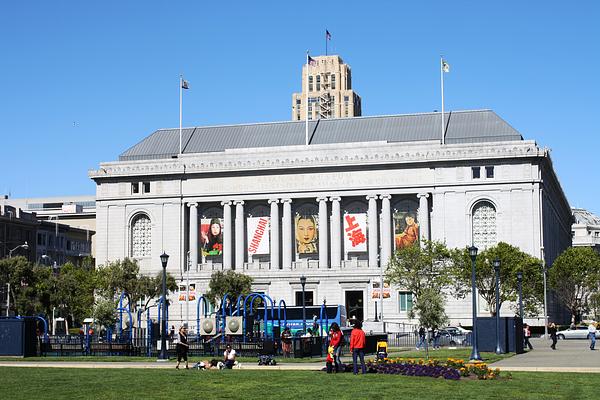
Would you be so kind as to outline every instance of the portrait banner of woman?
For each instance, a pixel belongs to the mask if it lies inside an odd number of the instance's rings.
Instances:
[[[297,214],[295,218],[295,228],[296,250],[297,254],[313,254],[318,252],[318,217],[315,215],[301,215]]]
[[[419,226],[416,219],[416,213],[412,212],[395,212],[393,216],[394,220],[394,237],[395,249],[400,249],[419,242]]]
[[[200,226],[200,244],[203,256],[217,256],[222,254],[223,248],[223,237],[222,220],[219,218],[212,218],[210,219],[202,219]]]

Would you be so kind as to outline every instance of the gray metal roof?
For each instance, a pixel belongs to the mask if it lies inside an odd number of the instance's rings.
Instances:
[[[577,224],[587,225],[589,226],[591,225],[600,226],[600,217],[599,217],[587,210],[578,208],[573,208],[572,210],[576,225]]]
[[[441,124],[441,113],[436,113],[415,114],[318,120],[309,122],[310,144],[350,143],[376,141],[401,142],[440,140]],[[225,151],[231,149],[301,145],[305,143],[305,123],[301,121],[184,128],[182,145],[184,154]],[[491,110],[477,110],[473,111],[457,111],[446,114],[446,143],[475,143],[501,141],[523,140],[521,134],[513,128]],[[118,157],[120,161],[168,158],[178,155],[179,149],[179,129],[160,129],[127,150]]]

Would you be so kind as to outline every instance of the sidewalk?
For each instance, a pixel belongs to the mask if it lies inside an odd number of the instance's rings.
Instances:
[[[490,365],[490,367],[499,368],[504,371],[525,371],[548,372],[575,372],[600,373],[600,350],[590,351],[588,340],[559,340],[556,347],[557,351],[550,348],[551,341],[539,338],[531,340],[534,349],[518,355],[502,360]]]

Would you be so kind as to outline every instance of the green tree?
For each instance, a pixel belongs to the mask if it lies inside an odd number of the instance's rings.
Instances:
[[[54,294],[53,303],[62,309],[63,313],[70,316],[72,323],[76,326],[81,324],[85,318],[90,317],[92,313],[94,304],[94,292],[97,282],[95,270],[86,268],[83,266],[76,266],[68,262],[61,267],[58,275],[54,278],[56,289]]]
[[[138,265],[136,260],[126,258],[123,260],[118,260],[99,267],[97,272],[98,294],[103,298],[113,300],[115,305],[118,300],[121,293],[126,292],[132,310],[137,310],[139,300],[145,300],[141,311],[145,311],[151,301],[158,298],[162,295],[162,272],[159,272],[155,277],[140,274]],[[174,291],[178,288],[175,279],[171,274],[167,273],[167,291]]]
[[[422,291],[419,301],[414,307],[419,316],[419,321],[420,325],[426,328],[433,328],[445,326],[448,322],[448,318],[445,312],[445,299],[442,292],[429,288]]]
[[[589,301],[593,294],[598,291],[598,279],[600,267],[600,256],[590,247],[569,247],[555,259],[548,273],[548,281],[550,286],[561,301],[571,313],[571,320],[574,324],[580,316],[589,309],[590,304]]]
[[[246,295],[252,292],[251,286],[253,281],[253,278],[247,275],[229,270],[225,272],[219,271],[212,274],[209,284],[209,290],[205,297],[213,304],[220,305],[222,298],[226,294],[234,301],[241,295]]]
[[[524,311],[526,315],[538,312],[543,300],[543,275],[541,261],[523,252],[519,248],[500,241],[496,246],[489,248],[479,253],[476,260],[476,287],[479,295],[485,302],[492,316],[496,314],[495,275],[495,270],[493,266],[493,260],[500,259],[500,274],[499,300],[500,308],[505,301],[514,302],[513,307],[514,311],[518,313],[518,287],[517,272],[521,271],[523,275],[522,290]],[[468,248],[463,249],[455,249],[453,253],[455,282],[453,286],[455,296],[462,299],[471,292],[471,272],[472,268]]]
[[[100,326],[106,327],[106,328],[114,326],[117,320],[116,311],[115,306],[113,301],[101,298],[100,297],[94,306],[93,311],[93,317],[96,323]]]
[[[451,265],[452,261],[450,252],[444,244],[440,242],[423,240],[423,248],[416,244],[399,249],[391,258],[386,269],[386,280],[406,290],[410,291],[413,295],[413,307],[409,312],[409,318],[415,318],[415,311],[419,311],[419,314],[430,315],[429,306],[437,307],[437,303],[431,303],[431,292],[438,292],[444,301],[442,291],[450,285],[451,279]]]

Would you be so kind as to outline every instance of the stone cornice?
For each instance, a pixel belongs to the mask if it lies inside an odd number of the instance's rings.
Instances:
[[[116,178],[130,176],[146,176],[225,172],[332,167],[350,167],[389,164],[420,163],[486,159],[534,157],[547,157],[547,151],[538,147],[533,141],[479,143],[442,145],[430,142],[400,143],[373,142],[336,145],[293,146],[278,148],[269,148],[243,149],[243,151],[231,151],[186,155],[179,159],[128,161],[121,161],[102,163],[99,169],[87,172],[91,179]]]

